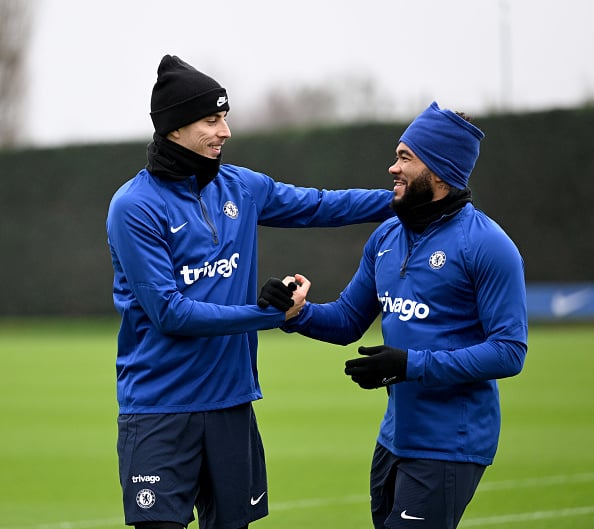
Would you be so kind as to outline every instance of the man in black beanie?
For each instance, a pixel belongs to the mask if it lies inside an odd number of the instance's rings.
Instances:
[[[156,132],[162,136],[166,136],[170,132],[200,119],[208,115],[215,114],[222,111],[227,112],[229,108],[226,90],[215,80],[197,70],[177,57],[166,55],[159,64],[157,81],[153,89],[151,100],[151,116]]]
[[[116,192],[110,204],[107,220],[108,241],[114,269],[113,299],[121,318],[117,355],[118,453],[126,524],[145,529],[179,529],[190,524],[196,507],[201,529],[241,529],[268,513],[266,470],[261,440],[251,402],[262,397],[257,371],[257,331],[279,327],[303,308],[308,286],[272,278],[257,292],[257,226],[296,227],[324,227],[381,221],[391,216],[392,191],[358,189],[331,191],[297,187],[280,183],[261,173],[241,167],[221,163],[222,146],[231,135],[226,119],[229,106],[226,90],[218,82],[174,56],[166,55],[161,62],[151,98],[151,116],[156,131],[148,149],[148,165]]]

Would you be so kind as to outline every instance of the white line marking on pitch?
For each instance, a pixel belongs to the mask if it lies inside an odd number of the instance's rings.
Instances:
[[[594,505],[548,511],[540,511],[479,518],[471,518],[461,521],[460,528],[484,525],[494,525],[508,523],[559,518],[594,514]],[[476,492],[483,492],[521,488],[553,486],[571,483],[584,483],[594,481],[594,473],[581,473],[583,474],[563,475],[515,480],[506,480],[482,483]],[[270,507],[271,512],[308,508],[313,508],[334,505],[369,502],[369,495],[351,495],[338,498],[317,498],[297,500],[282,502],[271,502]],[[94,529],[112,525],[123,525],[122,517],[118,518],[81,521],[69,521],[21,526],[0,527],[0,529]]]
[[[108,526],[117,525],[124,526],[123,516],[118,518],[75,521],[67,521],[21,526],[1,527],[0,529],[94,529]]]
[[[458,527],[462,528],[476,526],[493,525],[497,525],[518,522],[533,521],[581,516],[594,514],[594,506],[587,506],[583,507],[569,508],[556,510],[521,513],[487,517],[463,519]]]
[[[501,490],[520,488],[537,487],[551,486],[572,483],[584,483],[594,481],[594,473],[581,473],[583,474],[563,475],[535,478],[531,478],[516,480],[506,480],[490,482],[486,482],[479,484],[478,492],[482,491]]]

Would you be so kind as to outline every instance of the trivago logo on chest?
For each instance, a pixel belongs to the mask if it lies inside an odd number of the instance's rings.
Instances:
[[[426,304],[412,300],[399,297],[392,298],[387,291],[384,296],[378,295],[378,299],[381,303],[383,312],[399,313],[399,320],[406,321],[410,320],[413,316],[419,319],[424,319],[428,317],[430,310]]]
[[[233,272],[238,266],[238,262],[240,255],[237,251],[228,258],[219,259],[213,262],[206,261],[202,267],[196,268],[192,268],[187,265],[184,265],[180,272],[186,285],[190,285],[202,278],[207,277],[213,277],[217,274],[226,278],[231,276]]]

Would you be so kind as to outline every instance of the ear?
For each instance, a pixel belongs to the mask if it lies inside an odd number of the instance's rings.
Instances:
[[[450,192],[451,186],[438,176],[435,173],[431,172],[433,182],[434,186],[434,200],[437,200],[443,198]]]
[[[180,129],[175,129],[167,134],[167,139],[174,141],[179,140],[181,136],[179,130]]]
[[[433,183],[436,185],[441,185],[439,184],[445,183],[439,176],[434,173],[435,172],[430,171]]]

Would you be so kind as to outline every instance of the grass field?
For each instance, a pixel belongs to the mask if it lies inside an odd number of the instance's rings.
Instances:
[[[123,528],[115,451],[116,432],[115,421],[114,359],[117,324],[114,320],[76,321],[58,320],[0,320],[0,419],[0,529],[112,529]],[[356,348],[330,346],[278,331],[261,332],[260,373],[265,398],[255,404],[268,461],[271,516],[253,524],[254,529],[370,529],[367,486],[369,464],[379,421],[385,405],[384,391],[362,391],[342,374],[344,360],[354,355]],[[460,527],[478,527],[540,529],[594,529],[594,327],[531,327],[529,356],[523,374],[500,383],[504,427],[495,464],[489,468]],[[370,346],[380,342],[379,335],[372,331],[363,341]]]

